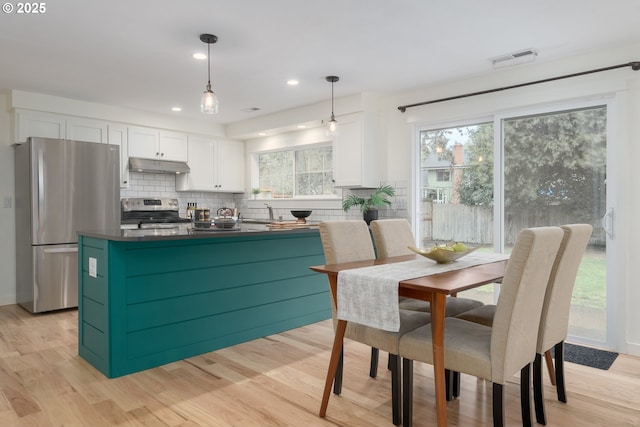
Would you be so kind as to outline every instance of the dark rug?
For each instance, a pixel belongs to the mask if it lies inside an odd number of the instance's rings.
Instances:
[[[592,348],[573,344],[565,343],[564,346],[564,361],[574,363],[604,370],[608,370],[618,356],[618,353],[609,351]],[[553,349],[552,350],[552,354],[554,354]]]

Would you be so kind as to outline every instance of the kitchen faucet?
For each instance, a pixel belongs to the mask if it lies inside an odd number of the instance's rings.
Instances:
[[[274,220],[273,211],[273,209],[271,205],[265,203],[266,208],[267,207],[269,215],[269,220]]]

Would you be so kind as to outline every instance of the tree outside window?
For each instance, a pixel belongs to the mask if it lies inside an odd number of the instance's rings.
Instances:
[[[333,169],[332,146],[317,146],[310,148],[263,153],[259,153],[259,181],[260,189],[264,192],[271,192],[272,198],[314,197],[321,196],[332,196],[336,194],[333,184]]]

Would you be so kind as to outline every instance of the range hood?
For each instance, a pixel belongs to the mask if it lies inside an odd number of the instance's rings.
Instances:
[[[190,173],[190,167],[184,162],[138,158],[129,158],[129,170],[133,172],[163,173],[174,174]]]

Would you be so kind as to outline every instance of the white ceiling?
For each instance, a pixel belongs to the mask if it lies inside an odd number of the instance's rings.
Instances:
[[[16,89],[167,114],[174,114],[224,124],[330,99],[331,87],[324,76],[337,75],[341,79],[335,86],[335,97],[367,92],[388,93],[493,72],[489,58],[527,48],[538,50],[537,63],[640,41],[640,0],[484,0],[182,0],[56,0],[46,2],[46,12],[41,15],[8,13],[0,14],[0,90]],[[203,32],[218,35],[219,41],[211,47],[212,85],[220,100],[220,113],[214,117],[199,113],[200,97],[206,86],[207,63],[192,58],[193,52],[206,52],[206,45],[198,39]],[[284,84],[291,77],[301,81],[296,88]],[[171,106],[182,105],[183,112],[171,113]],[[254,107],[261,108],[256,112],[243,111]]]

